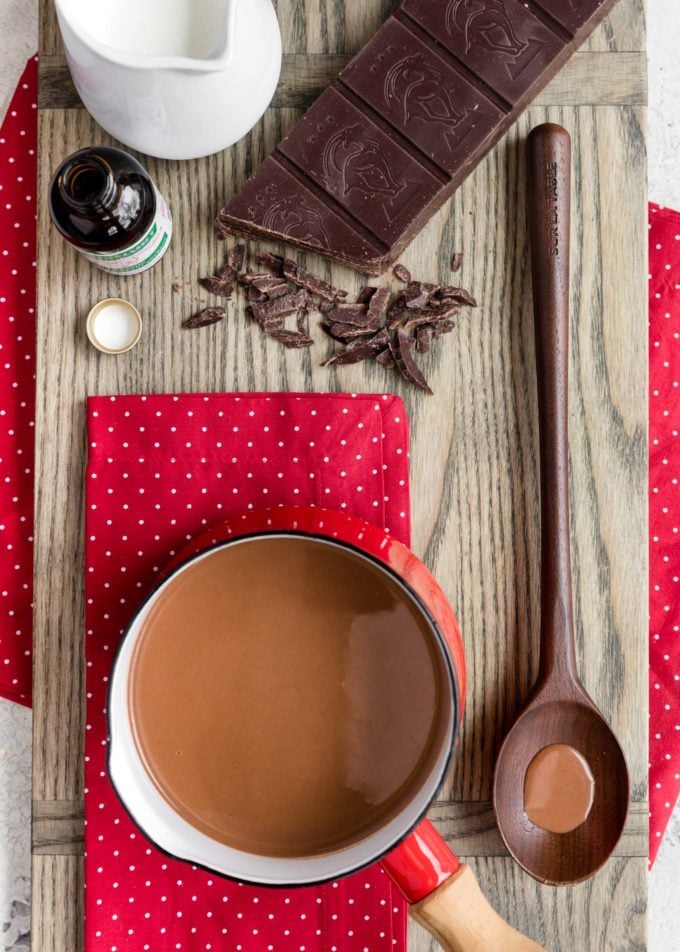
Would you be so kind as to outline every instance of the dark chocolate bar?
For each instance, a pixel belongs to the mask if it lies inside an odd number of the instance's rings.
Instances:
[[[230,233],[286,243],[334,258],[372,275],[383,273],[615,4],[614,0],[406,0],[306,113],[217,217],[218,235]]]

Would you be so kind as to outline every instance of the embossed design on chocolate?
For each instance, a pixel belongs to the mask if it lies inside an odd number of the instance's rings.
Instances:
[[[265,228],[310,245],[326,249],[330,248],[330,240],[321,216],[318,211],[310,206],[301,194],[290,196],[282,197],[268,208],[262,217],[262,223]]]
[[[426,221],[452,193],[617,1],[614,0],[460,0],[405,0],[290,131],[256,173],[218,216],[218,233],[281,240],[281,232],[269,231],[262,223],[263,206],[250,213],[251,196],[267,182],[274,182],[278,194],[303,191],[309,204],[318,211],[332,240],[324,253],[367,274],[380,274],[393,264]],[[375,144],[367,143],[368,152],[362,156],[351,154],[327,156],[325,173],[321,157],[330,137],[357,124],[378,145],[379,155],[388,165],[362,165],[367,155],[376,155]],[[403,180],[408,186],[391,198],[381,188],[393,189]],[[301,248],[318,248],[288,234],[288,241]],[[374,190],[378,173],[385,178],[380,190]],[[339,183],[331,190],[328,179]]]
[[[398,105],[405,125],[415,118],[432,123],[438,123],[447,127],[443,135],[449,148],[452,152],[457,140],[452,134],[470,114],[467,108],[457,108],[454,102],[455,93],[445,83],[441,72],[426,62],[424,53],[420,51],[412,55],[403,57],[387,71],[384,84],[384,95],[386,103],[391,106]]]
[[[541,51],[545,44],[534,37],[521,38],[517,33],[502,0],[449,0],[446,15],[446,27],[452,37],[456,31],[463,33],[465,40],[465,52],[469,53],[476,47],[499,54],[510,60],[506,65],[507,72],[516,79]],[[514,69],[514,65],[519,65],[519,69]]]
[[[392,200],[402,193],[407,184],[404,180],[400,180],[394,175],[378,141],[367,134],[358,122],[357,123],[333,134],[325,144],[322,154],[322,163],[325,183],[331,193],[345,195],[356,189],[371,197],[377,194]]]

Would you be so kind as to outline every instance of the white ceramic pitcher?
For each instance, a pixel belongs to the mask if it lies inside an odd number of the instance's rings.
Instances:
[[[146,154],[168,159],[191,159],[218,152],[237,141],[257,122],[272,98],[281,70],[281,41],[278,23],[271,0],[54,0],[73,81],[87,109],[106,131],[123,143]]]

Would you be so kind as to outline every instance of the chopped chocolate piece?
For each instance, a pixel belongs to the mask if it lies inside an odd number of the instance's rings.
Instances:
[[[313,346],[314,342],[313,339],[299,332],[286,330],[277,328],[267,329],[267,334],[287,348],[294,349],[300,349]]]
[[[288,283],[274,276],[268,275],[264,276],[253,276],[253,279],[247,282],[249,300],[261,300],[272,299],[280,297],[290,293],[291,289]]]
[[[297,331],[302,335],[308,338],[310,334],[309,313],[306,307],[299,309],[296,320]]]
[[[306,308],[309,303],[309,296],[307,291],[301,289],[296,292],[262,302],[251,302],[251,308],[254,318],[260,323],[264,325],[274,319],[281,318],[297,312],[301,308]]]
[[[402,329],[398,329],[395,337],[390,342],[391,353],[400,372],[406,380],[425,392],[432,394],[432,391],[427,381],[415,362],[412,352],[413,346],[413,341]]]
[[[456,326],[453,320],[444,319],[438,321],[432,325],[433,331],[433,339],[437,340],[446,334],[451,332]]]
[[[420,308],[425,306],[439,289],[437,285],[425,282],[411,281],[406,289],[403,293],[404,299],[408,308]]]
[[[352,344],[343,351],[335,354],[323,363],[323,366],[336,365],[347,365],[357,363],[375,356],[385,349],[388,343],[389,339],[387,330],[383,328],[371,338]]]
[[[212,294],[223,297],[230,298],[234,290],[234,274],[231,268],[227,267],[217,272],[212,276],[204,277],[199,279],[199,284]]]
[[[462,252],[456,252],[452,255],[451,264],[451,271],[454,273],[459,271],[461,267],[463,259],[463,255]]]
[[[394,275],[400,280],[407,284],[412,281],[411,273],[403,264],[399,263],[394,265],[393,271]]]
[[[322,320],[319,325],[322,330],[330,337],[340,342],[345,343],[347,342],[346,338],[337,334],[335,330],[338,326],[331,323],[325,320]],[[346,327],[348,325],[342,325],[342,327]]]
[[[365,285],[360,291],[356,299],[356,303],[367,304],[369,303],[373,295],[378,289],[376,287]]]
[[[186,329],[191,329],[198,328],[214,324],[224,319],[226,313],[224,307],[207,307],[185,320],[182,326]]]
[[[391,304],[387,312],[387,327],[393,329],[399,326],[409,316],[409,310],[407,307],[405,298],[403,293],[400,293]]]
[[[396,364],[389,347],[379,353],[375,358],[376,362],[382,365],[386,369],[391,369],[395,368]]]
[[[426,324],[418,327],[416,331],[416,351],[420,353],[425,353],[430,351],[434,333],[432,325]]]
[[[332,301],[347,296],[347,291],[339,289],[304,269],[289,259],[284,259],[282,268],[284,276],[298,286],[328,301]]]
[[[284,260],[281,256],[266,252],[260,252],[255,254],[255,259],[258,263],[263,265],[271,270],[273,274],[280,277],[283,276],[283,262]]]
[[[228,252],[227,259],[227,265],[236,272],[240,272],[243,266],[245,254],[245,245],[239,244]]]
[[[241,285],[246,286],[253,284],[255,282],[263,280],[273,280],[278,282],[280,279],[271,275],[267,272],[253,272],[247,269],[247,271],[239,274],[237,278],[238,281]]]
[[[346,343],[356,338],[363,337],[375,333],[379,328],[377,321],[363,326],[357,326],[340,322],[324,321],[321,325],[328,335],[339,341]]]
[[[389,18],[281,142],[219,215],[218,232],[263,237],[336,258],[366,273],[382,274],[526,108],[615,4],[613,0],[405,0]]]
[[[446,301],[439,305],[431,305],[422,309],[422,313],[429,316],[430,321],[434,322],[447,319],[459,313],[460,305]],[[417,313],[420,314],[419,310]]]
[[[326,312],[328,316],[328,320],[332,322],[344,323],[364,327],[369,324],[373,323],[374,319],[369,313],[367,305],[359,303],[337,303],[330,311]]]
[[[384,313],[389,303],[391,293],[389,288],[383,287],[381,288],[376,288],[370,299],[368,306],[368,316],[375,319]]]
[[[318,308],[319,312],[325,315],[330,314],[334,309],[336,305],[336,302],[322,301]]]
[[[451,286],[447,286],[440,289],[442,300],[449,300],[454,301],[459,304],[467,305],[473,307],[477,307],[477,301],[469,292],[462,288]]]
[[[246,307],[246,313],[266,331],[277,329],[283,329],[284,315],[277,315],[269,316],[265,313],[263,313],[261,308],[257,306],[258,302],[252,301]]]
[[[171,286],[172,287],[172,291],[176,293],[180,293],[183,289],[183,282],[179,279],[174,279]]]
[[[445,319],[446,315],[440,316],[426,308],[408,312],[404,319],[399,326],[405,330],[431,324],[439,320]]]

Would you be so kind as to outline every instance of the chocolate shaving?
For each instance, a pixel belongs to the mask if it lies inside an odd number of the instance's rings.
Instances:
[[[245,244],[238,244],[228,252],[227,259],[227,265],[235,272],[240,272],[243,266],[245,255]]]
[[[398,295],[390,306],[387,312],[387,327],[393,329],[398,328],[409,315],[409,313],[403,293]]]
[[[260,325],[265,332],[272,331],[278,329],[283,329],[284,316],[278,315],[268,316],[262,313],[262,309],[256,307],[256,303],[252,303],[246,306],[246,313],[255,321]]]
[[[284,260],[281,256],[266,252],[260,252],[255,254],[255,260],[260,264],[268,268],[275,275],[279,277],[283,277],[283,264]]]
[[[267,330],[268,335],[280,343],[287,348],[294,349],[300,349],[313,346],[314,342],[312,338],[299,332],[275,328]]]
[[[425,392],[433,394],[426,379],[416,364],[412,354],[413,342],[403,329],[398,329],[395,337],[390,342],[390,350],[397,366],[404,379]]]
[[[322,279],[305,270],[290,259],[283,259],[283,276],[298,286],[328,301],[333,301],[347,296],[347,291],[339,289]]]
[[[259,281],[275,281],[278,283],[280,279],[266,272],[253,272],[247,269],[247,271],[239,274],[237,279],[239,283],[245,286],[249,286]]]
[[[452,255],[451,264],[451,271],[455,273],[459,271],[461,267],[463,258],[462,252],[456,252]]]
[[[356,299],[356,303],[361,304],[368,304],[370,301],[373,295],[378,289],[373,286],[364,286],[360,291]]]
[[[212,294],[223,297],[230,298],[234,290],[234,273],[230,267],[226,267],[213,275],[199,279],[199,284]]]
[[[438,321],[432,325],[433,331],[433,339],[437,340],[454,329],[456,325],[453,320],[444,319]]]
[[[366,304],[356,303],[338,303],[331,309],[325,312],[330,322],[344,323],[359,326],[365,326],[373,322],[374,318],[370,315]]]
[[[417,312],[428,316],[432,322],[448,319],[457,314],[461,307],[457,304],[448,301],[439,305],[429,306]]]
[[[407,308],[418,308],[425,307],[433,296],[439,289],[437,285],[427,283],[411,281],[403,294],[404,300]]]
[[[416,343],[416,351],[419,353],[426,353],[430,351],[434,333],[432,325],[428,324],[424,324],[417,328],[415,337]]]
[[[445,301],[450,300],[462,305],[477,307],[477,301],[469,292],[462,288],[451,286],[447,286],[440,289],[441,298]]]
[[[226,313],[224,307],[208,307],[195,314],[185,320],[182,326],[186,329],[192,329],[206,326],[217,323],[224,319]]]
[[[371,338],[352,344],[343,351],[335,354],[323,363],[323,366],[338,365],[348,365],[357,363],[375,356],[384,350],[388,344],[389,338],[387,330],[383,328]]]
[[[353,325],[337,322],[323,321],[320,325],[325,332],[334,339],[344,343],[347,343],[359,337],[365,337],[374,333],[379,329],[377,323],[358,327]]]
[[[396,365],[396,364],[389,348],[389,347],[379,353],[375,358],[376,362],[383,366],[386,369],[393,369]]]
[[[297,331],[302,335],[306,337],[310,337],[309,313],[307,308],[301,308],[298,312],[296,320]]]
[[[308,291],[302,290],[287,294],[283,296],[261,302],[252,302],[250,306],[252,314],[256,321],[264,326],[273,320],[287,316],[296,312],[301,308],[306,308],[309,303]]]
[[[384,287],[382,288],[376,288],[370,298],[368,305],[368,313],[369,317],[375,319],[384,313],[389,303],[391,293],[389,288]]]
[[[397,278],[405,283],[409,284],[412,280],[410,271],[401,263],[397,263],[393,269],[393,273]]]
[[[268,274],[264,276],[258,275],[248,276],[249,280],[241,282],[245,284],[247,288],[247,296],[249,301],[263,301],[280,297],[290,293],[291,289],[287,282]]]
[[[443,317],[439,317],[435,314],[429,312],[428,309],[422,309],[416,312],[411,312],[401,324],[401,328],[405,330],[435,323],[439,320],[446,319]]]

